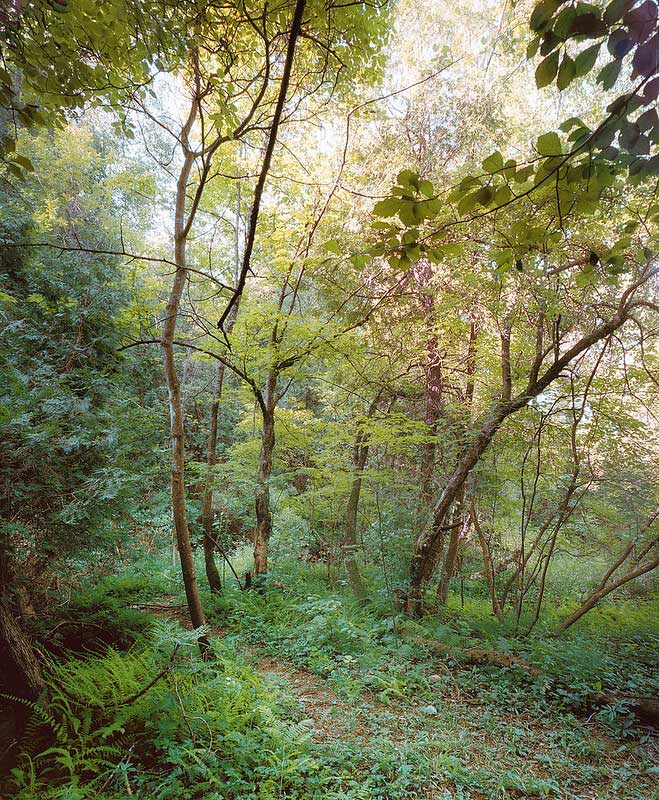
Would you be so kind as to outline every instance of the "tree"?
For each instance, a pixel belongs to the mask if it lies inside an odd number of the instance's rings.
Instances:
[[[81,257],[66,250],[81,243],[104,250],[113,233],[112,216],[136,204],[136,198],[117,191],[118,177],[112,152],[86,128],[72,127],[63,132],[33,140],[34,160],[40,171],[40,181],[29,179],[18,189],[9,186],[2,202],[2,230],[0,234],[0,337],[2,341],[0,415],[4,445],[0,462],[0,573],[3,621],[0,645],[18,672],[14,685],[33,695],[38,687],[38,665],[29,645],[30,623],[45,611],[48,587],[55,571],[85,550],[91,555],[111,547],[122,530],[110,531],[107,520],[132,500],[134,472],[160,466],[150,453],[157,451],[156,420],[137,400],[130,377],[130,360],[116,353],[125,329],[121,316],[129,307],[127,279],[116,256]],[[60,242],[62,250],[23,246],[47,235]],[[140,428],[140,436],[128,433],[134,426]]]
[[[156,26],[151,40],[141,41],[142,8],[127,12],[114,5],[87,32],[88,12],[82,1],[79,8],[67,7],[68,27],[55,18],[45,51],[57,64],[83,42],[90,60],[69,76],[67,88],[52,101],[56,115],[64,108],[92,101],[105,102],[118,113],[118,120],[130,136],[135,115],[156,124],[172,138],[182,159],[176,183],[173,239],[175,271],[160,338],[170,409],[172,448],[172,509],[189,609],[195,628],[205,623],[194,570],[185,500],[185,456],[183,403],[174,352],[182,296],[190,273],[187,244],[220,151],[249,136],[265,134],[265,146],[254,192],[240,272],[218,323],[220,333],[242,293],[249,273],[263,193],[282,120],[294,114],[314,92],[330,93],[345,65],[342,56],[350,50],[350,67],[356,71],[367,63],[383,29],[384,16],[369,11],[356,18],[351,7],[316,7],[303,1],[271,11],[254,3],[253,7],[179,4],[172,10],[167,29]],[[30,16],[9,24],[10,51],[14,62],[27,76],[23,93],[43,93],[45,76],[28,64],[30,54],[39,47],[35,33],[44,20],[33,21]],[[188,114],[179,128],[148,108],[156,73],[161,70],[181,77],[188,90]],[[10,111],[18,113],[16,93],[6,87]],[[292,70],[299,40],[304,46],[298,69]],[[118,21],[109,40],[103,36],[104,28],[117,17]],[[117,87],[116,77],[122,68],[126,73],[126,83]],[[287,110],[289,88],[294,97]],[[37,62],[41,65],[44,55],[40,53]]]

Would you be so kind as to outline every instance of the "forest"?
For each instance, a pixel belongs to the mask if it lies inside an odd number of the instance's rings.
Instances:
[[[1,0],[0,13],[0,797],[27,800],[516,800],[659,800],[659,0]]]

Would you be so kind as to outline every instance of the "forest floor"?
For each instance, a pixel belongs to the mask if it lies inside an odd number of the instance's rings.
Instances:
[[[570,800],[659,800],[659,739],[652,727],[639,727],[618,708],[566,708],[547,692],[547,685],[529,678],[516,668],[466,667],[431,653],[419,654],[404,646],[395,652],[380,654],[388,664],[363,658],[356,640],[355,619],[339,619],[330,600],[314,598],[308,631],[295,626],[295,615],[285,602],[292,618],[286,623],[276,616],[264,621],[258,612],[266,601],[257,597],[230,611],[225,600],[213,621],[222,621],[212,634],[230,643],[239,657],[245,659],[277,693],[284,717],[309,737],[315,757],[336,775],[337,784],[352,792],[349,797],[439,800],[497,800],[505,798],[548,797]],[[154,608],[151,612],[188,625],[184,605],[173,605],[169,608]],[[299,645],[315,638],[318,630],[335,627],[337,632],[311,648]],[[158,605],[181,603],[173,596],[157,600]]]

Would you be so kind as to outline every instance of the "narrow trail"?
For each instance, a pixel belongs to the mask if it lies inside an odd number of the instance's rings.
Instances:
[[[379,702],[372,693],[362,692],[359,698],[352,700],[338,694],[322,676],[281,659],[275,659],[264,653],[265,644],[249,643],[242,646],[241,655],[255,668],[257,672],[276,688],[284,691],[296,701],[295,716],[300,719],[299,725],[307,728],[313,740],[319,742],[338,741],[366,748],[385,737],[398,747],[413,739],[415,726],[410,727],[409,708],[405,720],[391,707]],[[184,628],[190,629],[191,625],[186,605],[176,596],[166,596],[153,603],[136,604],[135,606],[157,617],[176,621]],[[211,629],[211,635],[222,639],[227,632],[221,629]],[[428,716],[418,713],[418,725],[428,720]]]
[[[623,797],[631,799],[633,795],[610,793],[605,775],[596,786],[592,785],[594,762],[606,750],[614,768],[640,770],[641,759],[656,763],[658,742],[651,737],[635,755],[620,747],[611,760],[614,744],[602,729],[590,726],[590,720],[581,723],[590,733],[581,746],[575,728],[574,741],[553,718],[538,718],[528,711],[495,710],[476,692],[465,691],[438,659],[429,678],[440,677],[430,694],[393,697],[384,703],[378,693],[360,686],[353,694],[347,670],[345,682],[334,683],[335,677],[326,678],[269,652],[266,642],[240,642],[239,654],[281,697],[284,713],[319,746],[323,761],[349,782],[359,774],[366,784],[379,764],[386,763],[390,776],[404,775],[407,770],[415,771],[418,777],[413,796],[425,800],[467,796],[475,800],[492,800],[496,797],[526,797],[545,796],[554,774],[563,786],[557,797],[590,800]],[[191,627],[185,603],[171,595],[135,606],[157,617],[172,620],[187,629]],[[659,798],[646,782],[644,799]],[[216,627],[210,633],[221,640],[227,631]],[[589,742],[594,754],[589,756]],[[530,794],[523,787],[531,785]]]

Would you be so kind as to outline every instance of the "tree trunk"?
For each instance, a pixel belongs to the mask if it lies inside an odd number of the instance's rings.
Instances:
[[[36,699],[43,690],[44,686],[40,666],[28,637],[24,632],[16,615],[5,598],[0,598],[0,660],[3,666],[3,691],[30,700]]]
[[[424,369],[424,402],[425,406],[424,421],[427,426],[429,435],[434,437],[437,431],[437,423],[441,414],[443,385],[442,361],[438,347],[438,340],[435,328],[435,299],[434,290],[431,284],[433,276],[432,264],[424,258],[415,263],[414,274],[419,291],[419,297],[423,316],[426,338],[426,353]],[[434,438],[422,444],[420,470],[420,500],[419,517],[422,522],[426,519],[427,509],[431,506],[433,497],[433,484],[436,450]]]
[[[421,611],[421,596],[424,586],[431,578],[437,564],[444,535],[447,516],[454,502],[458,497],[468,476],[487,448],[494,435],[507,415],[512,413],[507,405],[495,407],[484,419],[475,442],[465,451],[448,480],[434,508],[432,527],[423,531],[417,539],[412,558],[407,604],[409,613],[416,614]]]
[[[602,599],[615,590],[638,577],[648,573],[659,567],[659,557],[644,564],[638,563],[644,558],[655,548],[659,546],[659,536],[647,543],[636,557],[634,568],[630,570],[612,583],[608,583],[615,573],[624,564],[635,549],[634,543],[630,543],[625,549],[621,555],[607,571],[598,587],[584,602],[577,610],[560,624],[559,630],[565,630],[598,604]],[[659,518],[659,507],[646,520],[639,533],[645,533]]]
[[[206,575],[211,592],[221,593],[221,581],[214,556],[215,545],[212,528],[213,520],[213,511],[214,469],[217,459],[217,432],[219,405],[221,398],[225,368],[224,364],[218,361],[215,368],[214,384],[210,412],[209,435],[207,449],[207,473],[202,510],[202,522],[204,533],[204,555]],[[239,180],[237,187],[236,211],[234,221],[234,282],[236,286],[239,280],[242,256],[241,235],[241,185]],[[231,334],[238,314],[240,298],[234,304],[227,318],[224,330],[227,337]]]
[[[218,413],[224,374],[224,365],[218,362],[215,369],[213,394],[210,411],[210,420],[207,457],[207,473],[202,510],[202,524],[204,532],[204,554],[206,577],[212,593],[220,593],[222,588],[220,576],[214,557],[215,546],[213,540],[213,508],[214,468],[216,463],[217,445],[217,433]]]
[[[185,459],[184,414],[181,386],[175,363],[174,342],[181,299],[187,281],[186,252],[188,227],[185,220],[186,194],[190,172],[195,158],[188,146],[188,137],[195,119],[197,105],[194,99],[181,136],[184,152],[184,162],[178,179],[175,214],[175,248],[174,257],[176,269],[167,305],[161,340],[165,378],[169,397],[171,444],[171,486],[172,508],[176,539],[187,602],[192,624],[196,628],[205,624],[205,618],[198,591],[185,502]],[[202,637],[199,641],[204,648],[208,637]]]
[[[599,589],[591,594],[577,610],[559,625],[559,630],[565,630],[577,621],[600,602],[606,596],[618,588],[634,579],[655,569],[659,566],[659,557],[650,562],[640,566],[634,570],[626,574],[608,586]]]
[[[451,533],[441,576],[438,587],[438,601],[440,605],[446,605],[451,579],[455,573],[461,543],[467,531],[469,523],[469,519],[468,515],[463,521],[464,486],[458,498],[454,508],[453,521],[451,528]]]
[[[464,497],[464,485],[459,494],[457,513],[453,514],[453,524],[442,575],[438,587],[438,602],[443,606],[447,602],[450,580],[456,570],[456,566],[461,544],[461,537],[465,534],[469,524],[469,515],[463,515]],[[478,334],[477,322],[471,321],[467,356],[466,373],[467,377],[464,396],[464,402],[470,419],[475,385],[476,357],[476,346]],[[439,563],[444,546],[445,530],[440,530],[439,535],[439,544],[437,548],[436,563]]]
[[[363,600],[366,596],[366,591],[355,557],[355,553],[357,546],[357,525],[358,509],[364,469],[367,461],[369,448],[364,432],[360,430],[357,434],[353,451],[353,479],[346,509],[344,528],[343,546],[344,554],[344,564],[349,585],[356,597]]]
[[[436,568],[438,551],[445,526],[445,519],[471,471],[485,452],[493,438],[506,418],[527,405],[529,401],[543,392],[575,358],[620,328],[628,318],[633,287],[624,292],[617,311],[611,319],[601,324],[580,339],[562,355],[558,354],[544,373],[538,378],[541,360],[534,363],[526,389],[509,401],[501,400],[483,417],[472,444],[464,451],[448,480],[435,506],[432,527],[422,531],[415,544],[411,563],[410,578],[406,604],[407,612],[411,614],[421,613],[423,588]]]
[[[270,501],[269,480],[271,476],[275,443],[274,411],[276,403],[275,393],[277,382],[277,376],[275,372],[271,372],[268,376],[263,409],[262,407],[263,424],[257,481],[255,492],[256,527],[254,533],[254,573],[258,575],[268,573],[268,550],[272,529],[272,517],[270,507]]]
[[[473,502],[470,509],[471,520],[479,540],[481,547],[484,565],[484,570],[488,584],[491,598],[493,612],[499,623],[504,623],[504,616],[498,598],[496,590],[495,573],[490,548],[479,521]]]

